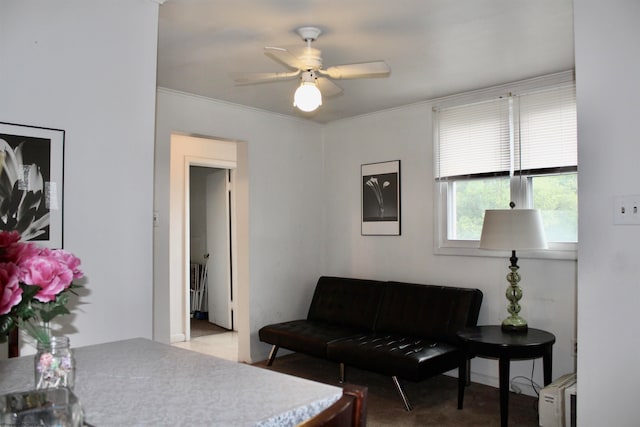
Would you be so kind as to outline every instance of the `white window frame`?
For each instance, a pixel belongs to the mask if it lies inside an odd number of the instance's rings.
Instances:
[[[434,181],[433,197],[434,221],[434,255],[451,255],[497,257],[510,256],[510,251],[490,251],[479,249],[479,240],[453,240],[448,238],[448,229],[450,222],[450,212],[449,205],[451,198],[452,187],[445,182]],[[555,74],[472,92],[462,94],[440,99],[434,102],[434,109],[474,103],[497,97],[511,92],[518,93],[564,86],[575,81],[573,70]],[[519,251],[519,257],[524,258],[571,260],[577,260],[577,242],[549,242],[548,250],[528,251]],[[513,201],[519,206],[530,206],[531,195],[527,181],[529,177],[525,175],[521,177],[516,174],[510,178],[511,194],[517,195],[518,199]],[[433,149],[434,159],[437,158],[438,140],[438,130],[437,122],[432,114],[433,126]],[[517,189],[522,184],[525,189]]]

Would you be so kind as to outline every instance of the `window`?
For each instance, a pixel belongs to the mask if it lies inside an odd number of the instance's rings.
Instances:
[[[507,209],[511,200],[520,208],[536,208],[541,210],[547,238],[553,250],[575,250],[577,239],[577,151],[575,85],[571,83],[563,86],[520,93],[509,93],[492,99],[444,107],[434,108],[434,136],[436,195],[437,224],[440,248],[478,248],[485,209]]]

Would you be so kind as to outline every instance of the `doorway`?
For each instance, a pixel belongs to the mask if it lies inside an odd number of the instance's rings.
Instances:
[[[191,317],[198,320],[204,320],[228,330],[233,330],[234,290],[232,271],[231,221],[232,217],[231,207],[232,191],[230,170],[198,166],[190,166],[190,192],[189,196],[190,214],[189,219],[190,257],[190,291]]]
[[[232,272],[232,244],[231,235],[233,214],[232,209],[233,196],[231,178],[231,169],[189,165],[189,273],[190,326],[189,340],[185,347],[197,351],[237,362],[238,356],[237,332],[233,325],[234,299],[234,284]]]
[[[190,297],[189,187],[189,166],[198,166],[230,170],[233,187],[231,201],[233,222],[231,228],[232,256],[232,276],[238,290],[234,292],[233,328],[237,330],[237,360],[241,362],[250,362],[249,306],[248,217],[248,144],[242,141],[232,141],[178,134],[171,134],[170,175],[168,207],[168,224],[164,229],[161,216],[158,222],[159,231],[165,230],[168,234],[164,237],[160,232],[157,240],[168,239],[168,263],[158,265],[156,286],[159,291],[155,294],[154,315],[155,336],[165,339],[175,345],[182,345],[190,342]],[[167,278],[167,291],[163,291],[163,277]],[[166,276],[161,270],[166,266]],[[162,310],[166,303],[167,310]]]
[[[232,209],[233,195],[230,169],[190,165],[189,170],[189,213],[190,285],[189,289],[190,309],[190,336],[189,347],[194,347],[198,351],[227,359],[237,361],[237,330],[234,324],[235,296],[235,285],[232,272],[232,244],[231,235],[233,214]]]

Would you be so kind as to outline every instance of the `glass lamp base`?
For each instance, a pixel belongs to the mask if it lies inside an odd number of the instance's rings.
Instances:
[[[523,318],[519,317],[509,317],[502,322],[502,330],[505,332],[527,332],[528,328],[527,322]]]

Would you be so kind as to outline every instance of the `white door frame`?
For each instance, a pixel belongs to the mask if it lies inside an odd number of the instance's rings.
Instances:
[[[248,222],[248,148],[247,143],[177,134],[172,134],[171,139],[169,206],[169,293],[170,342],[190,340],[189,273],[189,223],[189,165],[231,169],[234,188],[232,199],[234,207],[231,238],[233,243],[233,272],[238,291],[236,310],[238,337],[238,361],[251,362],[250,351],[249,297]]]
[[[184,179],[185,187],[183,203],[184,209],[184,219],[183,224],[184,228],[183,251],[183,269],[184,273],[183,280],[184,305],[183,320],[185,341],[190,341],[190,314],[191,312],[190,301],[190,225],[189,221],[190,215],[190,167],[195,166],[229,170],[231,174],[232,182],[235,178],[236,161],[233,161],[190,156],[184,156]],[[232,259],[231,266],[234,277],[230,279],[235,283],[236,262],[237,254],[232,253]],[[234,239],[235,233],[231,232],[230,236],[232,252],[237,245]],[[233,190],[232,190],[231,204],[232,216],[235,211]],[[231,219],[232,227],[235,222],[233,216]]]

